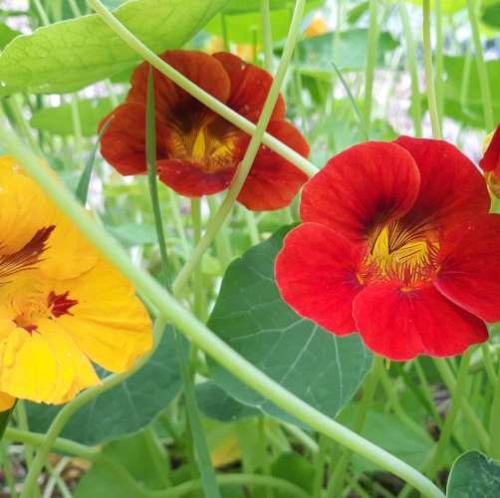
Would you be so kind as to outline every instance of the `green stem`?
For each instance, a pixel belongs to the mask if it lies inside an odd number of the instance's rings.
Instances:
[[[393,473],[417,488],[423,496],[434,498],[444,498],[443,492],[427,478],[411,466],[315,409],[271,379],[230,347],[188,311],[152,277],[132,264],[126,252],[103,228],[95,223],[82,208],[73,196],[53,174],[48,172],[44,163],[23,144],[7,125],[3,124],[0,127],[0,142],[10,154],[16,157],[25,170],[40,186],[59,208],[63,210],[81,231],[135,286],[157,309],[160,314],[175,325],[193,342],[240,380],[290,414],[307,425],[370,461],[381,468]],[[45,458],[58,434],[72,414],[102,391],[110,388],[124,380],[134,372],[110,376],[100,385],[83,393],[60,411],[48,432],[46,440],[37,458],[37,470],[33,469],[30,479],[30,487],[34,487]],[[29,498],[29,487],[23,498]],[[135,369],[141,368],[139,363]]]
[[[434,362],[441,376],[451,393],[456,393],[457,398],[465,417],[474,429],[478,437],[483,450],[487,451],[490,445],[490,439],[480,420],[469,403],[463,392],[463,384],[458,383],[446,359],[436,358]],[[470,360],[470,350],[462,359],[463,362],[466,357],[467,359],[467,364]]]
[[[381,375],[381,371],[385,368],[383,362],[383,358],[376,356],[373,365],[372,370],[366,380],[364,387],[362,399],[356,412],[356,417],[353,424],[353,429],[356,433],[360,433],[364,426],[369,411],[372,405],[375,392]],[[329,487],[326,493],[326,498],[334,498],[340,495],[344,482],[346,472],[352,455],[352,451],[346,450],[343,453],[336,466],[333,474],[331,478]]]
[[[218,477],[218,482],[220,486],[250,486],[272,488],[282,492],[284,496],[291,498],[310,498],[309,494],[301,488],[290,482],[276,477],[247,474],[226,474]],[[179,498],[189,495],[202,487],[200,481],[189,481],[181,484],[171,489],[147,493],[146,498]]]
[[[261,13],[262,27],[264,47],[265,63],[265,67],[268,72],[273,73],[273,49],[272,30],[270,14],[270,5],[269,0],[260,0]]]
[[[365,89],[364,100],[363,117],[364,129],[368,135],[370,131],[373,96],[373,88],[377,58],[377,53],[379,33],[378,16],[378,12],[377,8],[380,0],[370,0],[369,9],[370,13],[370,17],[368,35],[368,43],[367,58],[365,70]]]
[[[78,161],[82,161],[83,166],[82,170],[85,170],[85,163],[82,156],[83,142],[83,137],[80,113],[78,102],[78,97],[76,93],[70,96],[71,115],[73,131],[73,135],[75,144],[75,149],[74,154]]]
[[[443,24],[441,0],[437,1],[434,1],[435,25],[435,37],[436,41],[435,52],[435,77],[436,99],[438,111],[438,118],[441,129],[443,125],[444,95],[444,69],[443,46]]]
[[[496,385],[494,387],[494,392],[490,415],[490,430],[491,440],[489,450],[489,456],[495,459],[500,459],[500,381],[497,377]]]
[[[178,295],[181,291],[199,262],[202,256],[211,244],[225,221],[242,189],[260,147],[263,136],[269,122],[281,89],[300,31],[300,25],[304,9],[305,0],[297,0],[287,40],[279,66],[260,115],[255,133],[252,137],[244,156],[236,172],[225,198],[215,216],[211,218],[207,225],[205,234],[197,245],[190,259],[178,274],[173,286],[174,295]]]
[[[211,465],[210,456],[208,447],[198,411],[194,390],[193,380],[184,353],[183,345],[179,334],[174,330],[178,362],[180,366],[189,423],[193,435],[194,445],[202,479],[204,495],[208,498],[220,498],[220,492],[217,484],[216,477]],[[161,262],[164,286],[169,290],[171,282],[162,218],[158,192],[156,162],[155,104],[155,99],[153,87],[153,80],[154,76],[152,68],[150,68],[148,80],[146,123],[146,156],[149,188],[161,258]],[[197,201],[198,209],[192,210],[199,212],[199,199],[193,202],[192,207]]]
[[[160,341],[165,324],[165,319],[161,317],[155,322],[154,339],[154,346],[150,352],[137,361],[133,368],[125,372],[111,375],[107,377],[98,385],[83,392],[59,411],[53,421],[46,434],[44,441],[40,446],[33,463],[30,468],[21,493],[20,498],[32,498],[35,494],[38,486],[37,481],[51,449],[56,439],[62,431],[64,427],[69,420],[78,410],[101,394],[120,384],[142,368],[154,352]]]
[[[474,0],[467,0],[467,6],[468,14],[472,30],[473,40],[475,51],[475,56],[483,105],[483,109],[485,124],[487,130],[491,130],[495,127],[493,111],[491,91],[487,68],[484,57],[480,34],[479,22],[477,14],[477,7],[478,3]]]
[[[426,89],[428,100],[428,104],[431,121],[432,130],[434,138],[441,139],[442,135],[439,116],[439,111],[437,103],[434,74],[433,73],[432,51],[431,36],[431,11],[430,0],[423,0],[423,40]]]
[[[411,78],[412,106],[412,114],[414,130],[416,137],[422,137],[422,110],[419,81],[416,44],[409,19],[407,7],[405,1],[401,1],[399,6],[404,35],[406,40],[407,52],[407,63]]]
[[[40,1],[41,0],[32,0],[32,1],[39,16],[41,20],[43,25],[45,25],[45,26],[50,24],[50,21],[44,8]]]
[[[106,24],[127,44],[153,66],[184,90],[212,110],[217,113],[229,122],[249,135],[256,133],[256,125],[225,105],[208,93],[203,90],[159,57],[138,39],[111,13],[105,7],[100,0],[87,0],[89,4],[101,17]],[[318,170],[312,163],[295,151],[269,134],[264,132],[262,142],[272,150],[286,159],[310,176],[314,175]]]
[[[102,452],[97,448],[90,447],[62,438],[57,438],[52,446],[57,452],[73,455],[88,460],[93,460]],[[41,446],[45,441],[45,434],[30,432],[14,428],[8,427],[5,432],[5,440],[12,442],[21,442],[36,447]]]

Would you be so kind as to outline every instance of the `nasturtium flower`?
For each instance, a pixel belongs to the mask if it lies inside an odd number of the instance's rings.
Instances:
[[[228,187],[250,141],[250,137],[199,102],[155,69],[154,74],[157,168],[160,180],[181,195],[195,197],[217,193]],[[257,122],[272,82],[271,75],[254,65],[246,63],[236,56],[228,53],[207,54],[194,51],[174,50],[161,55],[164,60],[204,90],[252,122]],[[101,149],[103,157],[123,175],[136,175],[146,173],[145,150],[146,143],[145,134],[146,104],[149,63],[142,63],[134,72],[127,100],[102,121],[101,127],[113,116],[102,138]],[[303,172],[265,146],[261,146],[238,199],[243,205],[252,210],[271,210],[286,207],[291,201],[307,178]],[[307,156],[309,151],[308,144],[298,130],[285,119],[285,105],[281,95],[273,111],[267,131],[302,155]]]
[[[0,411],[10,408],[17,398],[53,404],[66,403],[82,390],[100,382],[93,366],[94,362],[112,373],[128,370],[139,357],[152,348],[151,323],[147,312],[137,297],[131,284],[109,263],[96,250],[11,158],[0,157]]]
[[[498,125],[495,131],[486,139],[486,148],[484,155],[479,164],[483,171],[484,171],[488,186],[493,195],[500,199],[500,125]]]
[[[500,216],[489,214],[490,200],[483,178],[472,162],[453,146],[444,141],[401,137],[393,143],[369,142],[354,146],[335,156],[304,186],[301,204],[301,223],[286,236],[275,266],[277,284],[286,302],[302,316],[314,321],[332,333],[341,336],[357,331],[369,349],[390,359],[407,360],[421,354],[441,357],[460,354],[470,345],[486,341],[488,337],[486,322],[500,321],[500,266],[494,263],[500,259]]]

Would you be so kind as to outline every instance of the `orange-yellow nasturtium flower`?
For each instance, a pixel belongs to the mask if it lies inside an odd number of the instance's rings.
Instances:
[[[151,323],[145,308],[136,296],[133,286],[109,263],[96,250],[11,158],[0,156],[0,411],[9,409],[17,398],[53,404],[66,403],[82,390],[100,382],[92,363],[96,363],[109,371],[120,372],[129,369],[137,359],[152,347]]]

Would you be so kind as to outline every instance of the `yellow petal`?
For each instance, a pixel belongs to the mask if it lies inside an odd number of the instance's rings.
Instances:
[[[17,399],[5,393],[0,392],[0,412],[3,412],[8,410],[12,408],[15,403],[16,400]]]
[[[121,372],[131,367],[135,361],[152,348],[152,327],[150,318],[142,302],[138,299],[132,286],[113,266],[102,260],[91,270],[74,280],[56,283],[55,292],[62,293],[69,290],[69,298],[79,301],[70,310],[70,314],[60,316],[57,320],[65,328],[81,349],[95,362],[110,371]]]
[[[24,329],[16,328],[0,348],[0,359],[2,367],[0,371],[0,392],[6,392],[12,396],[37,402],[54,403],[63,403],[80,390],[100,382],[90,363],[66,332],[52,320],[41,320],[36,331],[30,334]]]

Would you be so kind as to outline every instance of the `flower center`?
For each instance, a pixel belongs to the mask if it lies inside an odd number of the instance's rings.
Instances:
[[[182,117],[169,123],[169,127],[171,132],[168,138],[170,154],[169,159],[188,161],[195,164],[206,173],[214,173],[235,167],[238,160],[235,156],[240,135],[231,124],[212,113],[196,113],[194,118]]]
[[[439,248],[439,243],[436,231],[426,224],[406,227],[396,221],[387,225],[377,228],[370,240],[370,251],[363,265],[366,269],[361,279],[366,280],[388,280],[395,279],[405,282],[410,288],[416,284],[429,281],[437,269],[436,258]]]

